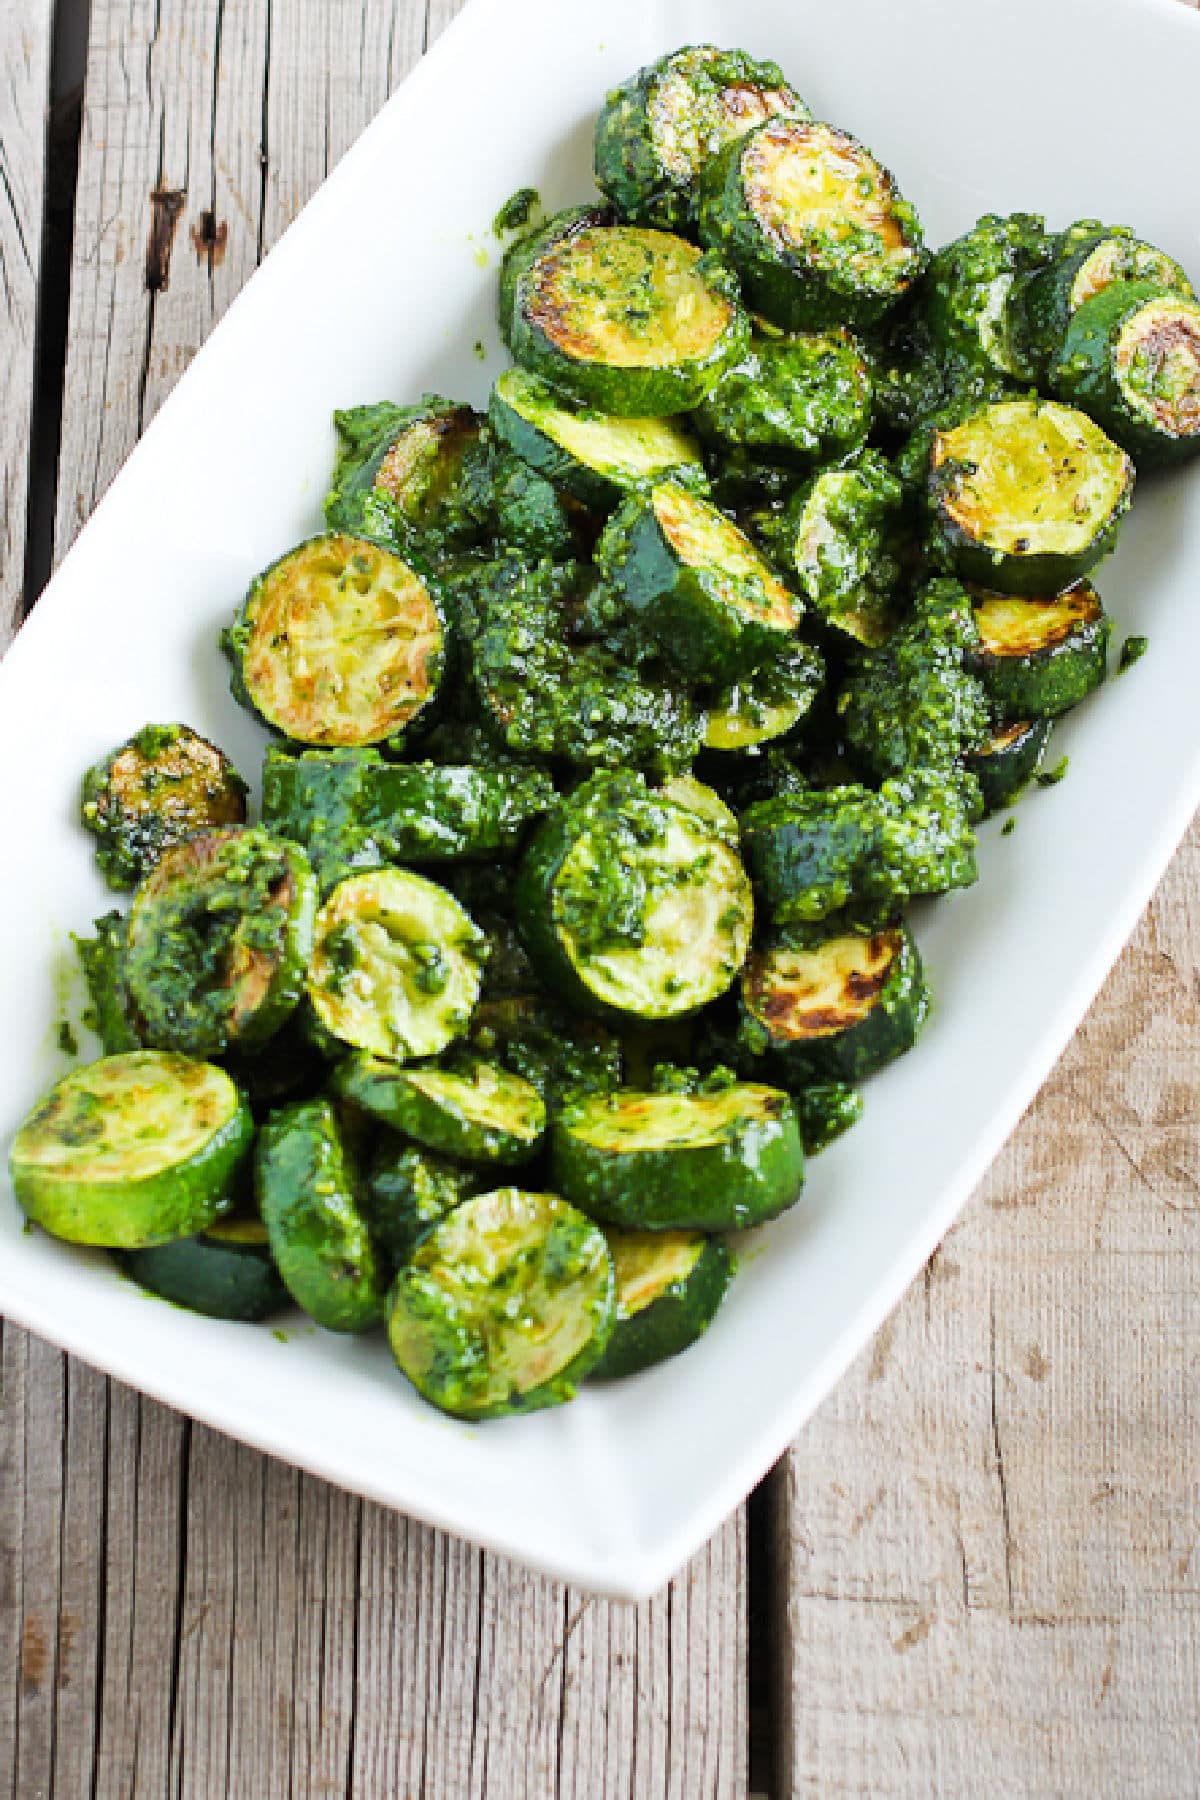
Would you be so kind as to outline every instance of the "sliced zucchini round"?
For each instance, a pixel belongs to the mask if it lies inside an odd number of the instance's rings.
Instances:
[[[17,1130],[8,1162],[16,1198],[27,1216],[54,1236],[76,1243],[131,1250],[190,1236],[207,1228],[233,1204],[237,1178],[252,1144],[253,1126],[247,1102],[224,1070],[169,1052],[147,1050],[107,1057],[71,1073],[48,1093]]]
[[[668,479],[629,499],[608,524],[597,551],[597,562],[624,606],[685,679],[731,683],[792,643],[800,606],[743,533],[716,506],[680,482]]]
[[[81,823],[97,838],[96,861],[110,888],[134,888],[160,860],[165,851],[197,832],[246,822],[246,783],[219,749],[185,725],[147,725],[86,773],[82,784]]]
[[[287,1308],[291,1299],[271,1256],[266,1227],[257,1218],[237,1216],[219,1220],[197,1236],[123,1253],[120,1260],[123,1271],[140,1286],[174,1304],[209,1317],[236,1322],[257,1322]]]
[[[654,1020],[678,1017],[697,1010],[730,988],[748,951],[753,923],[753,896],[736,850],[693,811],[651,793],[637,777],[597,777],[541,826],[522,864],[517,891],[518,924],[536,966],[584,1011]]]
[[[624,1378],[684,1351],[704,1333],[723,1301],[735,1271],[735,1258],[722,1240],[691,1231],[619,1231],[611,1228],[607,1234],[616,1277],[616,1323],[604,1354],[592,1373],[595,1380]]]
[[[760,124],[709,161],[701,177],[697,218],[701,241],[726,256],[741,277],[750,303],[770,321],[792,330],[873,324],[910,289],[925,262],[921,229],[914,209],[900,194],[890,173],[852,136],[826,124],[779,117]]]
[[[679,425],[667,419],[619,417],[570,404],[545,381],[516,366],[504,372],[494,385],[489,404],[489,418],[497,437],[546,478],[557,483],[587,507],[607,512],[628,492],[679,466],[702,472],[703,465],[697,445]]]
[[[302,849],[255,827],[196,835],[167,852],[136,893],[129,920],[125,975],[137,1025],[146,1043],[203,1057],[264,1044],[285,1024],[303,994],[305,970],[312,947],[317,894],[315,878]]]
[[[799,1198],[804,1182],[804,1153],[795,1109],[787,1094],[766,1085],[745,1083],[706,1093],[659,1093],[622,1089],[608,1094],[581,1097],[563,1108],[550,1127],[551,1177],[562,1193],[582,1210],[605,1223],[638,1230],[681,1230],[722,1231],[755,1226],[783,1212]]]
[[[542,994],[516,992],[505,997],[482,1001],[472,1020],[471,1047],[479,1053],[495,1059],[533,1085],[552,1107],[564,1093],[573,1090],[606,1090],[622,1081],[623,1044],[607,1026],[567,1010]]]
[[[803,1082],[819,1077],[851,1082],[861,1081],[913,1046],[927,1014],[929,999],[917,946],[903,923],[868,935],[839,931],[806,948],[777,947],[752,957],[742,978],[742,1000],[750,1030],[789,1078]]]
[[[1105,680],[1111,623],[1092,584],[1084,581],[1051,599],[1018,598],[986,593],[975,600],[973,611],[979,635],[978,649],[968,653],[968,661],[984,685],[997,716],[1009,719],[1040,719],[1059,715],[1080,702]]]
[[[483,432],[483,420],[468,406],[430,394],[417,406],[399,407],[386,402],[334,413],[340,448],[325,509],[328,524],[336,531],[400,546],[418,546],[433,554],[470,548],[483,537],[488,519],[492,454]]]
[[[367,1184],[370,1222],[374,1240],[390,1262],[393,1270],[408,1260],[422,1236],[464,1200],[479,1191],[485,1182],[481,1171],[462,1168],[446,1159],[385,1133],[374,1152]]]
[[[1093,568],[1114,546],[1119,525],[1131,502],[1135,470],[1129,456],[1083,413],[1053,401],[1018,399],[986,405],[961,423],[935,432],[932,442],[929,487],[935,532],[948,551],[960,576],[986,587],[1016,594],[1057,593]]]
[[[674,230],[689,222],[699,172],[717,151],[766,118],[779,114],[808,118],[808,110],[774,63],[756,62],[741,51],[702,45],[682,48],[643,68],[608,95],[595,127],[595,182],[625,217]]]
[[[370,745],[397,739],[430,705],[437,693],[445,662],[446,636],[439,604],[427,579],[394,551],[363,538],[333,532],[301,543],[252,582],[240,616],[221,641],[234,666],[233,693],[272,727],[295,742],[321,747]]]
[[[742,850],[753,877],[756,894],[763,900],[770,915],[779,923],[818,921],[846,906],[858,893],[863,865],[875,851],[879,826],[876,798],[867,788],[849,783],[835,788],[788,793],[753,804],[742,815]]]
[[[360,1055],[346,1059],[334,1074],[336,1092],[427,1148],[468,1162],[514,1164],[529,1160],[537,1151],[546,1126],[546,1106],[537,1088],[523,1078],[485,1060],[464,1058],[452,1068],[418,1066],[402,1067],[378,1057]]]
[[[965,758],[966,766],[979,783],[986,813],[991,814],[1010,803],[1034,776],[1043,758],[1052,730],[1052,719],[1045,717],[1009,722],[996,727],[983,743],[976,746]]]
[[[480,991],[487,940],[453,896],[433,883],[408,871],[382,869],[348,877],[334,887],[317,916],[307,983],[308,997],[320,1027],[338,1044],[396,1061],[436,1055],[465,1031]]]
[[[388,1334],[396,1363],[427,1401],[453,1416],[481,1420],[568,1402],[603,1353],[615,1320],[615,1282],[605,1234],[559,1196],[505,1188],[467,1199],[422,1238],[407,1265],[399,1270],[388,1300]]]
[[[882,643],[897,623],[901,571],[895,548],[904,501],[903,485],[879,451],[864,450],[838,466],[822,470],[795,492],[782,515],[778,534],[789,574],[827,627],[866,647]]]
[[[872,387],[869,365],[861,345],[845,330],[775,336],[754,332],[746,358],[726,374],[695,413],[696,428],[708,441],[744,447],[770,457],[787,456],[826,460],[847,454],[864,442],[871,423]]]
[[[857,1123],[863,1114],[863,1096],[858,1088],[842,1080],[808,1082],[792,1096],[797,1109],[806,1156],[818,1154]]]
[[[985,215],[967,232],[933,255],[922,288],[922,316],[936,360],[955,374],[961,370],[1003,380],[1033,381],[1037,372],[1016,324],[1014,300],[1029,272],[1041,268],[1052,253],[1053,240],[1047,238],[1042,217],[1018,212],[1009,216]]]
[[[1081,305],[1074,314],[1050,376],[1053,387],[1063,398],[1084,409],[1142,464],[1150,466],[1174,464],[1200,452],[1200,302],[1149,282],[1115,283]]]
[[[1096,220],[1084,220],[1068,228],[1053,244],[1054,256],[1047,266],[1024,280],[1013,298],[1019,340],[1035,372],[1044,375],[1059,355],[1071,321],[1080,306],[1118,282],[1150,282],[1185,297],[1193,297],[1193,288],[1181,266],[1159,249],[1138,238],[1127,226],[1106,227]]]
[[[818,650],[797,640],[792,646],[737,683],[711,695],[706,706],[705,749],[723,756],[756,751],[765,744],[778,742],[799,729],[810,716],[825,687],[825,663]]]
[[[384,1274],[371,1237],[363,1203],[361,1178],[354,1167],[333,1106],[323,1098],[295,1103],[277,1111],[260,1131],[255,1154],[255,1188],[273,1257],[288,1291],[299,1306],[327,1330],[358,1333],[373,1328],[383,1318]]]
[[[583,213],[551,221],[542,234],[522,241],[510,254],[513,264],[501,298],[511,295],[511,308],[502,312],[501,327],[516,362],[583,404],[621,417],[646,418],[685,412],[696,405],[745,351],[749,329],[732,283],[703,264],[700,250],[679,237],[649,229],[595,223],[593,215]]]

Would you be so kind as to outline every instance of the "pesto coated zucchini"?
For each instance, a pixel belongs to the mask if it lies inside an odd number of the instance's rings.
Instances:
[[[779,334],[760,331],[753,333],[746,357],[726,374],[695,412],[696,429],[711,443],[740,446],[769,458],[830,459],[847,454],[865,441],[871,422],[872,384],[868,361],[862,346],[845,330],[814,333]]]
[[[223,635],[222,644],[233,665],[233,694],[287,739],[318,747],[371,745],[400,739],[435,699],[445,663],[446,637],[439,603],[428,579],[394,551],[361,537],[332,532],[299,545],[254,579],[236,623]]]
[[[804,1182],[804,1153],[795,1111],[787,1094],[767,1086],[745,1082],[694,1093],[661,1093],[622,1089],[609,1094],[582,1097],[566,1105],[552,1122],[550,1137],[551,1175],[557,1187],[582,1210],[601,1221],[629,1229],[725,1231],[758,1225],[787,1209],[799,1198]]]
[[[606,1350],[592,1373],[594,1379],[622,1379],[684,1351],[704,1333],[721,1305],[734,1274],[735,1260],[723,1241],[694,1232],[649,1232],[608,1230],[607,1236],[616,1279],[616,1322]]]
[[[222,1069],[169,1052],[146,1050],[105,1058],[75,1071],[59,1082],[29,1114],[14,1138],[8,1162],[15,1195],[26,1215],[54,1236],[79,1244],[132,1249],[190,1236],[207,1228],[233,1204],[238,1175],[250,1150],[254,1130],[245,1099]]]
[[[1044,600],[983,593],[974,604],[974,617],[978,633],[978,648],[969,653],[969,660],[983,684],[997,716],[1006,719],[1035,719],[1053,717],[1072,708],[1105,680],[1111,623],[1093,586],[1084,580],[1056,597]]]
[[[493,1058],[536,1088],[548,1105],[555,1105],[563,1094],[574,1090],[604,1091],[621,1083],[623,1064],[623,1045],[611,1029],[596,1020],[581,1017],[539,993],[520,993],[483,1001],[472,1017],[470,1047],[482,1056]]]
[[[775,63],[756,62],[741,51],[702,45],[682,48],[648,65],[608,94],[595,126],[595,166],[597,186],[628,219],[675,230],[687,224],[692,212],[696,179],[713,154],[761,121],[776,114],[807,118],[808,110]]]
[[[1041,269],[1053,252],[1053,240],[1047,238],[1041,217],[1019,212],[1008,217],[986,214],[967,232],[932,256],[921,290],[921,309],[936,360],[949,367],[951,386],[976,374],[1005,381],[1031,382],[1038,372],[1022,335],[1015,299],[1032,272]]]
[[[1025,358],[1037,376],[1044,378],[1061,351],[1070,323],[1079,307],[1117,282],[1150,282],[1187,298],[1193,297],[1193,287],[1181,267],[1168,255],[1140,239],[1126,226],[1106,227],[1096,220],[1081,220],[1052,241],[1053,256],[1047,266],[1023,279],[1013,297],[1016,330]]]
[[[546,1126],[546,1106],[537,1088],[518,1075],[481,1059],[464,1059],[449,1068],[418,1065],[403,1067],[378,1057],[360,1055],[346,1059],[335,1072],[334,1085],[339,1094],[428,1149],[468,1162],[516,1164],[529,1160],[536,1152]]]
[[[759,669],[735,683],[709,695],[705,711],[704,748],[721,756],[758,751],[764,745],[787,739],[808,721],[825,687],[825,661],[816,649],[797,640],[790,648],[765,662]]]
[[[793,493],[774,533],[783,565],[803,596],[831,631],[867,646],[879,645],[889,634],[898,619],[901,570],[896,551],[905,493],[900,482],[881,453],[868,449],[818,473]]]
[[[963,578],[1000,591],[1018,594],[1056,593],[1091,570],[1112,548],[1133,493],[1134,471],[1130,458],[1083,413],[1053,401],[1018,399],[987,405],[961,423],[934,432],[930,461],[929,493],[935,533]]]
[[[490,518],[492,469],[490,448],[483,437],[482,422],[470,407],[429,394],[418,406],[400,407],[384,402],[334,413],[339,442],[338,457],[324,511],[331,530],[433,554],[467,548],[483,539]]]
[[[266,1227],[256,1217],[234,1216],[220,1219],[196,1236],[122,1253],[120,1260],[123,1271],[137,1284],[171,1303],[210,1317],[237,1322],[257,1322],[287,1308],[291,1299],[271,1256]]]
[[[88,1005],[82,1021],[96,1032],[106,1056],[143,1048],[141,1036],[136,1024],[125,978],[125,961],[127,950],[127,925],[124,915],[114,910],[95,920],[93,937],[72,936],[88,993]]]
[[[750,304],[777,325],[793,330],[873,324],[910,289],[925,262],[921,229],[914,209],[900,194],[890,173],[854,137],[827,124],[779,117],[767,121],[729,145],[707,164],[700,181],[697,221],[701,241],[727,258],[741,279]]]
[[[165,851],[197,832],[245,822],[247,787],[222,751],[184,725],[148,725],[87,771],[82,784],[81,823],[97,838],[96,861],[110,887],[132,889],[152,870]]]
[[[419,1148],[388,1132],[384,1134],[375,1148],[367,1180],[367,1198],[372,1236],[394,1271],[409,1258],[422,1236],[465,1199],[479,1191],[484,1184],[483,1172],[462,1167],[427,1150]]]
[[[508,253],[501,290],[501,332],[516,361],[580,403],[620,417],[646,418],[676,414],[693,408],[745,351],[749,330],[733,284],[721,269],[704,262],[698,248],[671,234],[639,227],[609,225],[583,209],[554,218],[538,235],[522,240]]]
[[[388,1298],[388,1334],[396,1363],[428,1402],[457,1417],[481,1420],[568,1402],[604,1351],[615,1321],[615,1287],[612,1264],[603,1232],[559,1196],[505,1188],[467,1199],[425,1235],[397,1276]]]
[[[307,979],[307,995],[318,1024],[335,1044],[396,1061],[436,1055],[465,1031],[480,991],[486,939],[451,893],[414,873],[388,868],[348,877],[335,886],[317,915]]]
[[[1056,392],[1091,415],[1120,444],[1147,467],[1175,463],[1200,452],[1200,302],[1152,283],[1119,281],[1081,304],[1072,318],[1050,377]]]
[[[806,1156],[811,1157],[827,1147],[860,1120],[863,1110],[863,1098],[859,1089],[851,1084],[836,1080],[808,1083],[792,1097],[797,1109]]]
[[[991,814],[1012,801],[1034,776],[1043,758],[1052,730],[1052,720],[1048,718],[1008,722],[994,728],[985,739],[968,753],[964,764],[978,780],[986,813]]]

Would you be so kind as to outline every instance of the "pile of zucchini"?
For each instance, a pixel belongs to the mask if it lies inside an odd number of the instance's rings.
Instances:
[[[85,775],[81,816],[109,885],[133,896],[78,943],[104,1056],[61,1080],[21,1126],[10,1157],[16,1196],[30,1219],[67,1241],[109,1247],[133,1280],[179,1304],[225,1319],[258,1320],[293,1302],[332,1331],[386,1329],[397,1364],[432,1404],[470,1419],[567,1401],[585,1377],[627,1375],[687,1347],[714,1317],[734,1273],[730,1235],[779,1215],[801,1196],[806,1160],[859,1117],[861,1082],[914,1044],[930,1002],[906,904],[974,881],[976,824],[1030,781],[1056,719],[1104,681],[1111,624],[1090,578],[1129,509],[1135,471],[1200,450],[1200,307],[1181,268],[1126,228],[1086,220],[1054,234],[1034,215],[990,216],[931,257],[913,207],[868,148],[811,113],[777,66],[703,45],[664,56],[608,95],[596,128],[597,201],[530,223],[524,206],[500,276],[500,327],[515,361],[494,383],[486,414],[436,395],[340,412],[326,527],[256,577],[223,640],[235,696],[269,731],[255,824],[244,783],[220,750],[183,725],[146,726]]]

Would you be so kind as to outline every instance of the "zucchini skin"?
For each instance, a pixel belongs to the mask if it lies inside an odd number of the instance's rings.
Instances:
[[[431,1151],[472,1163],[514,1165],[530,1160],[538,1151],[545,1126],[545,1106],[536,1088],[519,1076],[481,1062],[453,1069],[399,1065],[362,1054],[345,1059],[336,1069],[333,1083],[336,1093]],[[510,1103],[528,1109],[529,1126],[508,1126],[472,1117],[467,1104],[455,1106],[453,1093],[439,1098],[425,1091],[420,1084],[423,1076],[462,1076],[465,1080],[486,1079],[489,1073],[510,1090]]]
[[[607,1234],[618,1270],[616,1322],[605,1352],[592,1371],[592,1380],[623,1379],[683,1352],[702,1336],[720,1308],[736,1271],[736,1259],[727,1245],[717,1237],[707,1239],[689,1275],[668,1285],[649,1305],[630,1313],[622,1303],[618,1240],[627,1235],[611,1231]]]
[[[485,1178],[482,1171],[466,1169],[403,1140],[388,1131],[375,1147],[367,1182],[367,1201],[372,1238],[393,1272],[408,1261],[424,1234],[462,1202],[482,1189]]]
[[[1200,453],[1200,303],[1153,282],[1117,282],[1082,304],[1073,315],[1058,356],[1050,370],[1050,383],[1063,399],[1085,411],[1144,467],[1171,466]],[[1190,338],[1192,371],[1187,397],[1188,430],[1177,430],[1146,417],[1136,394],[1132,398],[1119,375],[1118,355],[1121,336],[1143,311],[1148,312],[1160,305],[1175,314],[1176,330]],[[1153,406],[1153,395],[1141,397],[1144,405]]]
[[[1107,227],[1097,220],[1079,221],[1051,241],[1052,261],[1022,280],[1013,294],[1014,329],[1035,379],[1045,379],[1060,353],[1073,317],[1079,306],[1116,282],[1151,282],[1187,298],[1193,297],[1193,288],[1183,269],[1163,252],[1136,237],[1128,226]],[[1083,274],[1087,295],[1076,297],[1076,286]],[[1098,251],[1103,258],[1104,268],[1094,266]]]
[[[205,1316],[233,1322],[258,1322],[289,1307],[292,1300],[276,1268],[263,1230],[261,1243],[224,1233],[219,1226],[208,1232],[160,1246],[122,1253],[119,1257],[120,1268],[137,1284],[164,1299]]]
[[[254,1165],[256,1195],[278,1271],[294,1301],[318,1323],[329,1330],[354,1333],[374,1328],[383,1318],[383,1276],[362,1205],[359,1176],[353,1168],[333,1107],[327,1099],[297,1102],[274,1113],[259,1133]]]
[[[793,492],[771,532],[781,565],[835,642],[849,640],[871,647],[886,639],[896,623],[902,575],[898,554],[905,497],[902,484],[884,456],[874,449],[862,449],[832,468],[822,469]]]
[[[751,1228],[781,1214],[799,1199],[805,1180],[804,1150],[795,1109],[787,1093],[757,1084],[742,1084],[727,1093],[748,1100],[742,1114],[730,1119],[717,1142],[622,1151],[591,1146],[579,1134],[595,1108],[644,1107],[650,1114],[709,1101],[712,1095],[645,1094],[629,1089],[564,1105],[550,1126],[550,1172],[557,1188],[580,1209],[605,1224],[632,1230],[694,1230],[718,1232]]]
[[[1011,802],[1034,776],[1045,754],[1053,726],[1052,718],[1042,717],[997,728],[983,744],[967,754],[964,764],[979,782],[986,814],[990,815]]]
[[[1011,719],[1051,719],[1073,708],[1105,681],[1112,622],[1091,585],[1084,581],[1061,600],[1078,591],[1082,604],[1093,603],[1067,634],[1025,656],[994,654],[981,643],[968,652],[968,661],[983,684],[996,717]],[[1044,603],[1030,599],[1023,603],[1032,609]]]
[[[772,658],[747,678],[707,696],[704,751],[727,771],[729,756],[757,755],[766,744],[783,746],[804,734],[825,692],[826,662],[817,649],[797,639],[788,650]]]
[[[863,1096],[857,1087],[838,1080],[808,1083],[793,1096],[799,1118],[806,1156],[810,1157],[819,1153],[851,1128],[861,1119],[863,1111]]]

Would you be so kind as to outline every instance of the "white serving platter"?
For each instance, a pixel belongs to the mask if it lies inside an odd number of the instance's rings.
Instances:
[[[611,0],[601,9],[561,0],[472,0],[269,257],[162,409],[0,668],[0,995],[0,1144],[65,1063],[53,1046],[69,937],[109,904],[73,815],[81,769],[145,720],[188,719],[254,772],[263,740],[230,699],[215,639],[254,571],[319,525],[334,406],[437,389],[481,402],[502,362],[492,319],[497,255],[488,222],[511,191],[532,183],[551,208],[589,196],[591,120],[605,90],[645,61],[686,41],[733,43],[778,61],[818,114],[850,128],[893,168],[936,245],[988,210],[1041,210],[1055,226],[1089,213],[1134,224],[1200,276],[1200,18],[1170,0],[791,0]],[[635,1598],[655,1590],[695,1551],[786,1446],[928,1257],[1049,1070],[1137,919],[1200,798],[1200,462],[1169,480],[1146,481],[1100,587],[1121,631],[1148,632],[1150,654],[1060,728],[1053,754],[1070,753],[1069,779],[1023,803],[1014,836],[984,828],[977,888],[923,910],[917,925],[937,1004],[919,1051],[871,1082],[864,1124],[815,1162],[801,1206],[758,1236],[719,1321],[686,1357],[552,1413],[473,1428],[433,1413],[392,1369],[383,1341],[353,1342],[294,1323],[283,1344],[268,1330],[209,1322],[139,1296],[103,1259],[25,1232],[6,1177],[0,1177],[0,1308],[13,1319],[167,1403],[342,1485],[589,1588]]]

